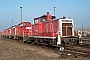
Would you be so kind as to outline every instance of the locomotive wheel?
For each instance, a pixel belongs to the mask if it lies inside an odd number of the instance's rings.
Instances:
[[[70,44],[70,40],[66,40],[65,38],[64,43],[66,44]]]
[[[27,43],[27,41],[23,41],[23,43]]]

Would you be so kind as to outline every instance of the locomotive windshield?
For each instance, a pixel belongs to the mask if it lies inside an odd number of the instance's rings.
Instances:
[[[34,19],[34,24],[38,24],[38,19],[36,19],[35,21]]]
[[[20,24],[20,26],[29,26],[31,24],[29,23],[24,23]]]
[[[20,24],[20,26],[25,26],[25,24]]]
[[[44,18],[40,18],[40,22],[45,22],[46,20]]]

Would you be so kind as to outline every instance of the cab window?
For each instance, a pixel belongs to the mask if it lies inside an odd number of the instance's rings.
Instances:
[[[45,22],[46,20],[44,18],[40,18],[40,22]]]
[[[25,24],[20,24],[20,26],[25,26]]]
[[[35,21],[34,19],[34,24],[38,24],[38,19],[36,19]]]

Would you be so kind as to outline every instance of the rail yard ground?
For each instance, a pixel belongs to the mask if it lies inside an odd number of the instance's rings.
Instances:
[[[90,60],[90,57],[83,56],[79,55],[74,55],[73,53],[73,55],[70,53],[62,55],[57,55],[59,54],[55,53],[55,49],[54,51],[47,48],[43,48],[43,46],[41,49],[41,46],[38,46],[30,44],[26,44],[19,42],[15,40],[8,39],[2,38],[0,35],[0,60]],[[88,44],[88,46],[84,47],[86,46],[80,46],[85,50],[87,50],[87,48],[90,52],[90,39],[85,40],[84,38],[84,42],[86,42],[83,44]]]

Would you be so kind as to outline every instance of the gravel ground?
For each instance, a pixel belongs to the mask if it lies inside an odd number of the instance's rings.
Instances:
[[[12,41],[1,39],[0,37],[0,60],[90,60],[90,59],[82,57],[74,57],[76,56],[72,57],[74,56],[69,56],[61,57],[53,51],[49,51],[48,49],[39,48],[34,46],[21,43],[17,42],[10,40]]]

